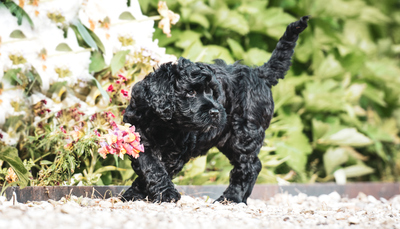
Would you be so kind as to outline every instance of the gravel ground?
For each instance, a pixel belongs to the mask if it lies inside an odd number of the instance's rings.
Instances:
[[[6,201],[5,197],[0,197],[0,228],[84,228],[149,228],[160,229],[171,228],[175,229],[186,228],[219,228],[223,229],[244,228],[390,228],[400,228],[400,195],[388,200],[382,198],[378,200],[371,196],[361,193],[355,199],[341,198],[338,193],[334,192],[328,195],[322,195],[318,197],[301,194],[294,196],[286,194],[279,194],[267,201],[249,199],[247,204],[225,204],[215,203],[206,197],[196,199],[185,195],[178,203],[166,203],[158,204],[141,201],[124,203],[115,198],[103,199],[80,198],[73,196],[56,201],[29,202],[25,204],[11,201]]]

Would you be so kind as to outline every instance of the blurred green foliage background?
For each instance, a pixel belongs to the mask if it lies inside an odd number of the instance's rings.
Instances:
[[[167,53],[185,57],[195,61],[211,62],[216,58],[221,58],[230,63],[241,59],[245,65],[260,65],[268,60],[279,38],[284,32],[287,25],[305,15],[311,15],[309,26],[300,36],[295,52],[292,66],[285,79],[272,89],[276,105],[275,116],[270,127],[266,132],[265,146],[259,154],[264,166],[257,183],[274,182],[310,182],[335,180],[339,183],[344,183],[348,179],[356,181],[398,181],[400,173],[400,149],[399,138],[400,116],[400,58],[400,0],[375,1],[371,0],[264,0],[260,1],[238,0],[182,0],[176,1],[166,0],[170,9],[181,15],[181,19],[172,29],[172,37],[167,38],[157,29],[154,37],[159,39],[159,45],[167,48]],[[193,160],[175,180],[178,184],[203,184],[224,183],[228,181],[230,166],[228,161],[213,149],[208,156]],[[149,0],[140,0],[143,12],[149,16],[156,13],[157,1]]]

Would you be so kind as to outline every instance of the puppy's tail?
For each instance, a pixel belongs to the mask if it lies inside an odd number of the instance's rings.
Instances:
[[[274,86],[278,83],[278,79],[283,79],[289,69],[291,65],[291,60],[297,40],[299,35],[308,25],[309,16],[303,16],[300,20],[289,24],[284,34],[280,39],[269,61],[260,67],[256,68],[257,75],[261,78],[265,78],[268,82],[270,86]]]

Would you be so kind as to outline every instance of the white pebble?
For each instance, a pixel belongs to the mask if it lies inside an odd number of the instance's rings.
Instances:
[[[328,195],[332,201],[336,202],[340,201],[341,197],[340,194],[335,191],[333,192]]]
[[[99,204],[100,207],[104,208],[108,208],[112,207],[112,203],[108,201],[101,201]]]

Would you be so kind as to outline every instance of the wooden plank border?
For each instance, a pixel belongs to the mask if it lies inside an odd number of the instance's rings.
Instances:
[[[343,185],[338,185],[334,183],[299,184],[293,184],[281,186],[273,184],[255,185],[252,194],[249,198],[267,200],[279,193],[287,193],[292,195],[296,195],[300,193],[304,193],[310,196],[318,196],[324,194],[328,194],[335,191],[339,193],[342,197],[354,198],[361,192],[367,195],[371,195],[378,199],[382,197],[387,199],[400,194],[400,183],[375,183],[368,182],[364,183],[351,183]],[[49,186],[43,187],[35,186],[22,189],[18,187],[8,187],[5,192],[7,199],[11,199],[13,192],[15,192],[18,202],[26,203],[28,201],[45,201],[50,199],[55,200],[59,200],[70,195],[97,198],[107,198],[121,195],[130,186]],[[177,189],[183,194],[196,197],[203,196],[208,196],[214,199],[218,198],[223,192],[227,186],[225,185],[209,185],[205,186],[177,186]]]

